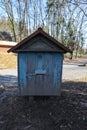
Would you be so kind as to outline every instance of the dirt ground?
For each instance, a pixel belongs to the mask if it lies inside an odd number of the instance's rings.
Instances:
[[[62,85],[62,89],[61,96],[59,97],[35,97],[30,99],[30,101],[28,97],[19,97],[17,91],[17,86],[5,86],[1,85],[0,88],[0,130],[87,130],[87,82],[69,81],[63,81]]]
[[[65,63],[74,62],[72,63],[79,62],[87,62],[87,57],[80,57],[74,58],[74,57],[71,59],[70,59],[66,57],[65,56],[64,61]]]
[[[30,97],[20,97],[18,96],[18,92],[17,83],[15,82],[14,81],[11,85],[6,83],[4,78],[4,84],[1,83],[0,86],[0,130],[87,130],[87,80],[81,79],[83,80],[72,80],[74,81],[67,80],[63,80],[62,86],[61,95],[60,97],[34,97],[30,99],[28,98]],[[15,81],[16,76],[14,76],[10,80]],[[11,68],[10,64],[12,64],[12,62],[10,62],[8,69],[10,66]],[[8,59],[8,62],[6,60],[6,64],[10,61]],[[14,65],[15,67],[15,63],[13,61]]]

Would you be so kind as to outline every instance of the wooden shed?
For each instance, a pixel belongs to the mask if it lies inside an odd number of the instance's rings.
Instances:
[[[11,48],[11,49],[7,51],[10,52],[18,53],[18,76],[20,95],[23,96],[55,96],[60,95],[61,91],[62,70],[63,58],[63,54],[67,52],[70,52],[70,50],[63,45],[48,34],[41,29],[43,28],[38,28],[36,31],[26,38],[19,43],[15,46]]]

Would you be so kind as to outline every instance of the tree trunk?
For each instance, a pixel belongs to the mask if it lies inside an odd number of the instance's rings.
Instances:
[[[73,57],[73,53],[73,52],[69,54],[71,54],[70,59],[71,61]]]

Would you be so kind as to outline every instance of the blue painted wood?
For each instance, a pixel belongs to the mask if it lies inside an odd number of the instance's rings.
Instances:
[[[35,71],[36,76],[37,75],[42,75],[40,74],[44,75],[47,74],[46,70],[38,69],[36,70]]]
[[[54,81],[54,85],[55,87],[60,86],[61,86],[61,82],[62,72],[62,65],[63,59],[63,55],[59,54],[54,54],[53,56],[54,60],[53,58],[54,65],[53,63],[54,73],[53,77]]]
[[[18,73],[19,85],[20,95],[26,95],[27,91],[27,81],[26,77],[27,71],[27,55],[23,53],[19,53],[18,56],[18,67],[19,65],[18,69]]]
[[[18,56],[19,69],[18,67],[19,82],[20,94],[23,95],[35,96],[36,95],[43,96],[48,95],[60,95],[62,74],[62,70],[63,54],[61,53],[31,53],[27,52],[29,53],[19,53]]]

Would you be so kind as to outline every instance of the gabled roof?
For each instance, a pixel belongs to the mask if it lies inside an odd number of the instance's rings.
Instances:
[[[23,45],[27,42],[34,38],[35,37],[39,35],[41,35],[46,38],[51,42],[62,49],[65,53],[68,52],[72,53],[71,52],[71,50],[66,47],[58,41],[49,35],[49,34],[42,30],[42,28],[38,28],[36,31],[21,41],[16,45],[7,51],[9,52],[7,53],[12,52],[16,52],[17,49],[19,49],[19,47]]]

